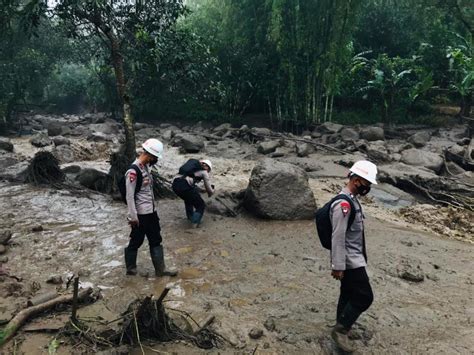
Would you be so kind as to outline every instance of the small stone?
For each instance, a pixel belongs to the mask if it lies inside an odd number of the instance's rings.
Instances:
[[[4,254],[5,252],[6,254],[7,249],[4,245],[0,244],[0,255]]]
[[[401,272],[399,276],[403,279],[408,281],[415,282],[423,282],[424,280],[424,276],[422,273],[418,272],[414,272],[406,270],[406,271]]]
[[[251,339],[258,339],[262,337],[263,335],[263,330],[258,328],[252,328],[248,334]]]
[[[440,280],[438,276],[435,274],[427,274],[426,276],[428,277],[426,278],[432,281],[436,282]]]
[[[37,225],[33,226],[31,230],[33,231],[31,232],[40,232],[44,230],[42,225]]]
[[[269,349],[270,348],[270,344],[267,342],[265,342],[263,346],[264,349]]]
[[[53,275],[49,277],[46,282],[50,284],[58,285],[63,283],[63,280],[61,276],[59,275]]]
[[[269,318],[264,322],[264,326],[267,330],[271,332],[275,330],[276,329],[276,325],[274,320],[273,318]]]
[[[5,230],[0,232],[0,244],[6,245],[8,243],[12,236],[12,234],[11,230]]]
[[[9,259],[7,256],[0,256],[0,264],[5,263],[7,263]]]

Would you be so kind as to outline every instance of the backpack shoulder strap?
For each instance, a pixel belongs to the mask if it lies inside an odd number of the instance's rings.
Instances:
[[[135,190],[135,194],[137,194],[141,189],[143,180],[143,176],[141,171],[139,167],[135,164],[132,164],[130,168],[131,169],[135,170],[135,171],[137,175],[137,180]]]
[[[355,219],[355,205],[351,197],[345,194],[341,193],[334,197],[331,202],[331,206],[335,201],[339,200],[343,200],[347,201],[350,205],[351,208],[349,218],[347,229],[349,229],[354,221]]]

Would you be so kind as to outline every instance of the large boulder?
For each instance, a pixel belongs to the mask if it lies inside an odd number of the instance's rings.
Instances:
[[[421,131],[423,132],[418,132],[414,134],[408,138],[408,142],[419,148],[425,146],[431,138],[431,134],[430,133],[426,131]]]
[[[272,132],[270,129],[266,128],[251,127],[250,132],[253,136],[257,137],[261,137],[263,138],[272,134]],[[242,128],[241,129],[242,131]]]
[[[178,134],[174,136],[174,146],[179,146],[183,152],[187,153],[197,153],[201,151],[204,147],[203,137],[185,133],[183,134]]]
[[[12,143],[11,143],[9,139],[5,138],[0,138],[0,150],[3,150],[9,152],[13,152],[14,147]]]
[[[433,171],[436,173],[439,173],[444,163],[443,159],[440,155],[431,152],[413,148],[414,149],[409,149],[402,152],[401,161],[408,165],[415,166],[424,167]]]
[[[90,168],[82,169],[81,172],[77,175],[76,180],[83,186],[93,190],[105,193],[109,193],[111,188],[111,177],[107,174],[98,170]]]
[[[258,153],[265,154],[269,154],[273,152],[279,147],[281,146],[281,143],[278,141],[265,141],[261,143],[260,143],[257,149]]]
[[[371,141],[384,140],[385,138],[384,133],[384,129],[380,127],[366,127],[361,130],[360,135],[361,138],[367,140],[367,141]]]
[[[248,187],[245,194],[244,201],[245,208],[259,217],[268,219],[283,220],[290,220],[309,219],[313,218],[316,207],[314,196],[308,184],[308,176],[304,170],[294,165],[269,159],[265,159],[258,162],[252,171]]]
[[[42,134],[38,134],[30,139],[30,143],[34,146],[40,148],[45,147],[51,145],[52,141],[46,135]]]

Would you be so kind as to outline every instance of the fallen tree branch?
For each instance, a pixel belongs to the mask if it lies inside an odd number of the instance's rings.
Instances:
[[[15,334],[21,326],[25,324],[27,320],[35,316],[60,304],[69,303],[73,300],[73,295],[63,295],[39,305],[27,308],[19,312],[0,332],[0,347],[10,340]],[[78,293],[78,299],[82,300],[89,296],[92,292],[92,288],[88,288]]]

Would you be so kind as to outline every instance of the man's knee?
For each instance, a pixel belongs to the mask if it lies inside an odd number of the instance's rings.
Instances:
[[[371,305],[373,303],[374,299],[374,295],[370,286],[369,284],[368,286],[361,289],[357,293],[357,298],[355,303],[354,301],[354,305],[362,312],[366,311]]]

